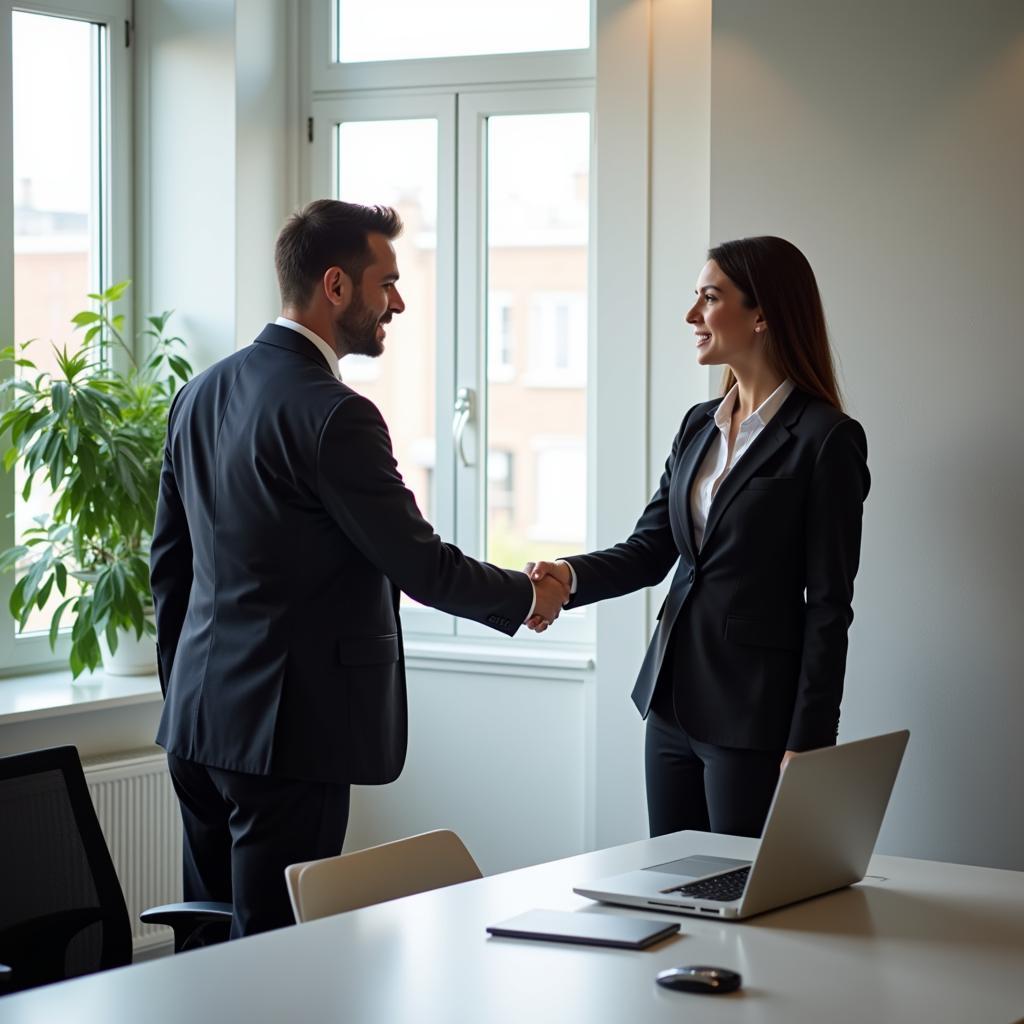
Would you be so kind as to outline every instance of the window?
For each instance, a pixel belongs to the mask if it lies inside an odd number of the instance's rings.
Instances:
[[[6,4],[4,44],[11,54],[11,91],[4,104],[11,128],[0,144],[0,161],[12,200],[10,219],[0,219],[0,269],[11,271],[0,286],[0,330],[4,345],[36,339],[27,353],[39,370],[18,372],[52,372],[57,369],[51,344],[73,348],[80,337],[69,322],[72,315],[87,305],[87,296],[130,274],[128,169],[128,58],[125,45],[129,4],[123,0],[98,0],[92,3],[65,2],[51,11],[43,4],[24,11]],[[3,477],[1,544],[7,548],[39,516],[47,514],[51,499],[41,480],[27,501],[22,498],[23,476],[17,471]],[[45,637],[32,633],[49,628],[50,607],[35,610],[27,633],[16,637],[8,615],[0,639],[0,663],[5,668],[53,659]],[[4,607],[15,576],[7,573],[1,582]]]
[[[524,338],[527,361],[522,377],[489,378],[487,409],[488,461],[510,450],[521,465],[528,464],[531,448],[546,434],[572,432],[581,460],[581,503],[563,505],[562,517],[579,516],[550,540],[574,539],[581,548],[586,538],[586,378],[590,128],[588,112],[551,112],[488,116],[486,124],[486,293],[489,306],[512,294],[516,306],[526,312]],[[541,517],[541,505],[557,501],[562,489],[555,476],[536,477],[534,486],[521,496],[516,519],[508,519],[489,498],[494,484],[488,471],[487,559],[517,568],[529,560],[571,553],[537,544],[543,537],[529,526]],[[488,334],[488,366],[492,365],[491,345],[504,345],[503,336]],[[572,395],[553,389],[573,387]]]
[[[339,123],[335,130],[334,180],[331,194],[346,201],[394,206],[403,218],[404,232],[394,241],[401,278],[398,287],[413,314],[399,319],[385,343],[389,351],[384,358],[346,357],[341,366],[342,377],[385,411],[399,465],[425,516],[432,520],[437,512],[432,506],[427,474],[434,460],[426,464],[421,453],[434,448],[436,360],[436,335],[432,310],[435,299],[437,236],[437,121],[430,118],[394,120],[352,120]]]
[[[550,550],[550,558],[558,557],[566,545],[578,547],[584,540],[586,486],[586,458],[584,449],[577,439],[570,437],[559,438],[537,437],[534,441],[537,498],[534,521],[530,529],[530,538],[537,545],[558,547],[559,551]]]
[[[488,330],[487,343],[488,365],[488,378],[490,382],[508,382],[515,377],[515,317],[511,293],[492,290],[488,294]]]
[[[587,352],[586,293],[580,292],[536,292],[531,304],[532,326],[529,354],[527,384],[532,387],[556,387],[582,388],[586,386]]]
[[[388,330],[387,351],[380,360],[343,360],[341,373],[351,385],[375,401],[389,424],[400,469],[436,530],[468,553],[512,568],[586,542],[587,388],[592,71],[591,6],[587,0],[549,0],[535,18],[508,0],[447,0],[435,6],[361,0],[318,0],[311,19],[313,136],[308,195],[396,206],[406,226],[396,246],[406,311]],[[573,447],[577,497],[565,503],[556,473],[534,473],[537,439],[553,437]],[[406,617],[407,630],[487,636],[485,628],[412,607]],[[590,626],[584,612],[558,631],[561,640],[582,640]],[[538,534],[536,526],[557,519],[557,528]],[[561,502],[563,511],[554,519],[548,510]]]
[[[457,0],[351,0],[338,0],[335,13],[337,61],[343,63],[453,57],[471,55],[582,49],[589,47],[590,12],[588,0]]]

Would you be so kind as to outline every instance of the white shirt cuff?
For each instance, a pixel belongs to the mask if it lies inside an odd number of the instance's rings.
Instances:
[[[577,578],[574,569],[570,563],[562,559],[558,559],[555,563],[556,564],[564,565],[568,567],[571,575],[570,592],[570,596],[575,595],[577,588]]]

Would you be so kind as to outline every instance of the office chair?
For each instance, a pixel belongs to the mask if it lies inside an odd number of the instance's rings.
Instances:
[[[0,819],[3,823],[3,839],[0,843],[0,964],[10,969],[0,972],[0,994],[132,963],[131,927],[125,900],[89,794],[77,748],[64,746],[0,757]],[[155,909],[162,919],[143,916],[145,920],[174,926],[176,951],[186,945],[189,937],[214,920],[226,939],[230,928],[231,904],[180,904]]]
[[[453,831],[437,830],[348,854],[292,865],[286,868],[285,875],[295,919],[301,923],[390,900],[483,877],[480,870],[459,837]]]

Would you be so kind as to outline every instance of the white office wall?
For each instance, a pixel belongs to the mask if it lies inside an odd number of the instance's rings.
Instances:
[[[278,314],[279,300],[273,269],[273,241],[294,200],[301,133],[294,84],[295,4],[289,0],[140,0],[135,6],[137,241],[138,304],[141,313],[175,308],[174,327],[188,340],[194,364],[201,368],[252,340],[264,323]]]
[[[451,828],[460,835],[486,875],[577,853],[585,848],[588,816],[585,752],[592,678],[589,674],[548,668],[525,674],[495,659],[491,667],[456,662],[436,663],[414,658],[408,672],[410,734],[407,763],[399,780],[387,786],[354,787],[346,850],[352,850],[437,828]]]
[[[300,149],[307,145],[303,119],[298,114],[294,51],[296,39],[295,4],[279,0],[241,0],[236,5],[235,50],[236,83],[236,175],[235,179],[236,235],[236,276],[235,297],[236,345],[248,344],[279,312],[280,300],[273,260],[273,246],[283,222],[294,205]]]
[[[194,363],[206,366],[231,348],[234,331],[235,233],[234,0],[148,0],[135,6],[135,65],[137,78],[136,131],[138,304],[143,314],[175,308],[174,326],[189,342]]]
[[[1024,493],[1019,418],[1024,361],[1021,339],[1021,239],[1024,235],[1024,6],[1017,0],[977,0],[972,4],[879,0],[717,0],[714,4],[711,107],[711,239],[768,233],[786,236],[805,250],[819,277],[851,413],[864,422],[874,485],[866,506],[862,568],[857,585],[841,739],[909,726],[911,742],[880,844],[884,852],[1023,869],[1024,819],[1022,808],[1024,692],[1018,644],[1022,607]]]

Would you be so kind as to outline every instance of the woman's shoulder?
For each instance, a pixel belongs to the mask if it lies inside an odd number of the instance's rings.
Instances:
[[[683,417],[679,430],[680,434],[688,430],[698,429],[702,425],[712,416],[722,400],[721,396],[699,403],[690,407]]]
[[[863,432],[860,423],[844,411],[822,398],[805,392],[796,391],[792,397],[802,402],[802,408],[798,411],[796,420],[802,430],[825,436],[837,428]]]
[[[813,452],[816,461],[822,458],[826,452],[833,458],[844,460],[851,458],[863,464],[867,456],[868,443],[865,431],[858,421],[839,408],[816,396],[803,394],[804,403],[802,410],[797,413],[790,428],[809,452]]]

